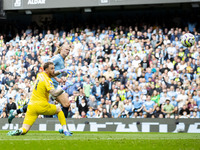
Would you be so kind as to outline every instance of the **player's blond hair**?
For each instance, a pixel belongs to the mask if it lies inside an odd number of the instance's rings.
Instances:
[[[60,54],[61,50],[65,47],[70,46],[66,44],[64,44],[60,47],[57,47],[56,51],[54,53],[55,55]]]

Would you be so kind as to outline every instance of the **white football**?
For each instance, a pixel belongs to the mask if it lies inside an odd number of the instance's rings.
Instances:
[[[187,33],[181,36],[181,41],[182,45],[186,47],[190,47],[194,45],[195,43],[195,39],[194,35],[190,33]]]

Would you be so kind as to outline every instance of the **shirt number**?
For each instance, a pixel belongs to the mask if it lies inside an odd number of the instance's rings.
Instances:
[[[35,90],[37,90],[37,85],[38,87],[39,80],[37,80],[37,82],[35,86]]]

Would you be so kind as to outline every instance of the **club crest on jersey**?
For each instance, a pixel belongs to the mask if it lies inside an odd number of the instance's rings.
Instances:
[[[50,86],[53,87],[53,84],[50,80]]]

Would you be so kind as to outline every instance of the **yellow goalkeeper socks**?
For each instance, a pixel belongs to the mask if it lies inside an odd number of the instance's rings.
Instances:
[[[23,131],[22,132],[21,134],[26,134],[27,132],[28,131],[24,128],[22,127],[19,129]]]
[[[60,123],[61,123],[62,126],[67,124],[66,123],[65,117],[63,111],[60,111],[58,114],[58,118]]]

